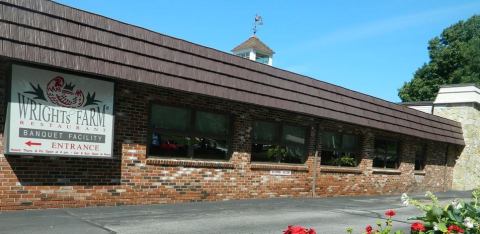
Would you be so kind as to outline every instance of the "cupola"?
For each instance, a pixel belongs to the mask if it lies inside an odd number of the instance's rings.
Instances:
[[[245,41],[239,45],[232,49],[232,54],[245,58],[272,66],[273,62],[273,57],[274,51],[271,49],[257,37],[256,32],[257,34],[257,26],[263,24],[261,17],[257,15],[255,18],[255,21],[253,29],[253,35]]]

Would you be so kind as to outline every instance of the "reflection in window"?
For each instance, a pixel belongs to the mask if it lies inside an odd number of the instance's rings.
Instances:
[[[398,142],[393,140],[390,140],[379,139],[375,140],[375,156],[373,162],[373,167],[382,168],[398,168],[399,164],[398,149]]]
[[[421,145],[416,147],[415,158],[415,170],[424,170],[426,163],[426,145],[424,144]]]
[[[235,54],[240,57],[249,59],[250,56],[250,52],[242,52],[244,53]]]
[[[228,151],[227,141],[225,140],[218,140],[211,138],[199,138],[195,137],[193,140],[193,154],[196,158],[211,159],[225,159]]]
[[[255,59],[256,61],[261,63],[268,64],[269,60],[269,56],[267,55],[261,54],[257,52],[256,55],[256,59]]]
[[[159,156],[181,158],[216,159],[227,159],[229,150],[228,140],[229,128],[229,120],[228,116],[220,114],[201,111],[197,111],[184,108],[174,107],[159,105],[152,105],[151,118],[152,135],[149,150],[149,154],[153,156]]]
[[[346,166],[357,166],[357,157],[359,154],[360,149],[359,144],[359,140],[358,136],[349,134],[345,134],[330,132],[322,132],[322,140],[321,163],[323,165]]]
[[[274,162],[289,163],[304,163],[306,156],[306,128],[297,126],[283,125],[279,123],[262,121],[254,121],[253,125],[252,144],[252,161]]]

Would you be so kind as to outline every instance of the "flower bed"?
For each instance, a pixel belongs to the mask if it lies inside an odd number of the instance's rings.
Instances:
[[[479,204],[480,194],[480,189],[477,189],[472,192],[472,200],[468,202],[462,200],[456,199],[450,203],[442,206],[439,202],[437,197],[432,192],[428,192],[424,195],[431,200],[431,204],[424,204],[416,200],[409,198],[407,194],[403,194],[401,199],[405,206],[412,205],[424,212],[423,216],[413,217],[409,220],[415,220],[422,221],[412,224],[412,233],[419,234],[436,234],[451,233],[480,234],[480,228],[479,224],[480,214],[480,208]]]
[[[428,205],[411,198],[406,194],[402,194],[401,199],[404,206],[413,205],[424,213],[422,216],[408,218],[416,221],[410,225],[410,234],[456,234],[460,233],[471,234],[480,234],[480,189],[477,189],[472,192],[472,200],[468,202],[462,200],[456,199],[445,205],[440,204],[437,197],[432,192],[428,192],[424,195],[432,201]],[[367,225],[362,234],[405,234],[400,230],[394,230],[393,226],[392,217],[396,215],[395,210],[388,210],[385,212],[386,222],[377,221],[376,226]],[[309,229],[299,226],[289,226],[284,232],[284,234],[317,234],[313,228]],[[346,232],[350,234],[354,233],[353,228],[347,228]]]

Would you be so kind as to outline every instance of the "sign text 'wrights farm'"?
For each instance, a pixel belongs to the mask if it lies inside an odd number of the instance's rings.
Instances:
[[[113,112],[114,84],[110,82],[46,70],[17,65],[12,65],[12,73],[10,99],[8,110],[8,131],[6,153],[12,154],[70,156],[89,157],[112,157],[113,126],[114,120]]]

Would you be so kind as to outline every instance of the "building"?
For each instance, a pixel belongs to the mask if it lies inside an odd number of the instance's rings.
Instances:
[[[232,54],[255,61],[260,63],[267,64],[271,66],[273,65],[273,57],[274,51],[271,49],[264,43],[255,35],[254,35],[239,45],[232,49]]]
[[[478,86],[474,84],[459,84],[457,85],[449,85],[441,86],[438,94],[433,102],[416,102],[404,103],[402,104],[418,110],[457,121],[462,124],[463,134],[465,142],[465,146],[455,165],[453,172],[453,183],[452,188],[458,190],[470,190],[480,187],[479,175],[480,167],[480,133],[478,130],[480,126],[480,90]]]
[[[0,210],[135,204],[152,204],[197,201],[260,198],[385,194],[429,190],[436,191],[450,189],[452,181],[452,168],[464,145],[461,124],[455,121],[428,114],[347,89],[260,63],[133,26],[46,0],[0,0],[0,133],[0,179]]]

